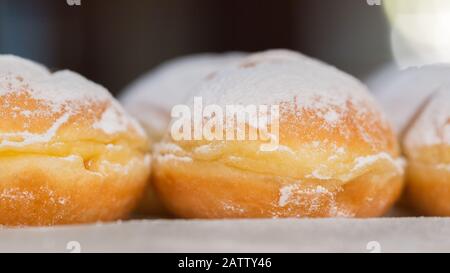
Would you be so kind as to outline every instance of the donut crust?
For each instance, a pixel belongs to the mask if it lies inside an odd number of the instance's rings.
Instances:
[[[450,103],[450,89],[448,85],[443,85],[430,95],[416,114],[403,139],[403,143],[404,151],[408,161],[406,172],[406,189],[405,194],[408,205],[422,215],[433,216],[450,216]]]
[[[405,192],[405,196],[409,206],[422,215],[433,216],[450,216],[450,170],[442,168],[435,164],[426,164],[419,162],[409,161],[406,172],[407,186]]]
[[[197,161],[189,162],[174,159],[160,164],[156,161],[154,184],[158,194],[162,197],[167,208],[177,216],[185,218],[240,218],[331,217],[373,217],[383,215],[391,207],[401,194],[403,186],[403,178],[402,174],[392,170],[387,166],[382,165],[346,183],[334,180],[303,179],[299,181],[295,179],[259,174],[241,170],[218,163]],[[286,186],[291,189],[288,197],[283,201],[283,190]]]
[[[214,78],[204,81],[196,95],[208,104],[229,105],[278,105],[280,110],[278,142],[274,150],[268,151],[261,149],[264,140],[236,140],[232,139],[196,140],[175,140],[169,134],[154,150],[154,187],[168,209],[178,216],[188,218],[256,218],[291,217],[371,217],[383,215],[399,197],[403,186],[403,169],[396,164],[399,153],[398,143],[390,125],[363,85],[356,80],[333,68],[295,52],[274,50],[251,55],[231,69],[218,72]],[[255,126],[244,120],[245,129]],[[232,123],[227,129],[237,129]]]
[[[127,173],[109,165],[104,165],[102,171],[88,170],[81,158],[66,158],[32,155],[0,157],[0,224],[8,226],[44,226],[117,220],[127,216],[135,206],[145,188],[148,175],[148,168],[141,157],[131,161],[127,167]]]
[[[128,115],[106,89],[71,71],[48,72],[45,68],[26,60],[17,57],[0,55],[0,225],[13,226],[43,226],[117,220],[126,217],[134,207],[146,186],[151,166],[147,137],[140,126]]]

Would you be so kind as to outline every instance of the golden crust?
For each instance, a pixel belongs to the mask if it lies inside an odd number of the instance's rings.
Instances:
[[[406,185],[405,196],[409,206],[416,210],[418,213],[429,216],[450,216],[450,165],[430,164],[426,164],[415,161],[409,161],[406,172],[407,186]]]
[[[403,147],[408,160],[407,177],[406,198],[410,206],[414,208],[420,213],[433,216],[450,216],[450,91],[449,87],[444,85],[432,94],[417,113],[407,130],[403,139]]]
[[[117,141],[127,142],[127,144],[142,150],[147,150],[148,140],[139,129],[140,129],[116,104],[112,98],[96,101],[87,101],[67,102],[67,104],[72,104],[70,108],[63,106],[57,111],[52,111],[52,105],[47,102],[32,97],[27,90],[10,93],[0,96],[0,118],[2,121],[0,124],[0,143],[3,141],[24,143],[24,145],[0,145],[0,152],[8,147],[8,150],[16,149],[23,147],[28,150],[36,146],[36,149],[47,149],[49,143],[62,143],[78,141],[93,141],[101,143],[113,143]],[[117,112],[114,114],[125,124],[122,129],[112,133],[106,132],[100,127],[96,126],[102,119],[103,114],[109,110]],[[26,142],[26,136],[33,135],[49,138],[42,141]],[[54,127],[60,120],[61,122],[58,127]],[[52,132],[54,135],[47,135]],[[43,148],[42,144],[47,146]],[[52,131],[53,128],[57,130]]]
[[[51,74],[42,67],[20,58],[0,55],[0,225],[50,225],[115,220],[126,216],[135,205],[146,185],[149,174],[150,163],[148,140],[140,126],[130,117],[104,88],[70,71],[62,71]]]
[[[352,150],[361,154],[383,151],[390,153],[394,156],[398,156],[399,148],[391,127],[380,111],[369,99],[356,105],[350,99],[345,102],[345,106],[329,106],[325,109],[319,110],[297,109],[296,104],[297,98],[290,102],[284,102],[280,104],[281,111],[280,126],[280,143],[295,148],[304,143],[310,143],[316,141],[327,142],[333,142],[337,147],[348,146]],[[327,119],[323,112],[331,112],[339,116],[331,125]]]
[[[149,169],[145,160],[138,157],[130,160],[128,165],[122,166],[112,165],[107,162],[99,162],[98,169],[87,169],[81,157],[70,157],[66,158],[34,155],[20,155],[18,156],[0,156],[0,224],[10,226],[38,226],[83,223],[116,220],[127,216],[135,206],[140,197],[146,185]]]
[[[267,143],[259,140],[253,141],[211,141],[205,140],[183,141],[175,141],[168,135],[156,149],[156,154],[163,154],[170,153],[182,157],[186,156],[201,160],[219,161],[237,168],[249,171],[271,175],[292,177],[300,179],[310,176],[315,173],[321,176],[341,180],[348,180],[360,173],[354,170],[356,164],[355,160],[383,153],[395,160],[399,155],[398,142],[390,126],[379,111],[372,104],[366,103],[364,114],[358,114],[352,103],[348,100],[349,109],[333,109],[337,112],[342,112],[340,118],[331,126],[320,111],[297,109],[294,102],[280,104],[279,143],[277,151],[267,152],[261,152],[260,148],[262,144]]]
[[[161,158],[155,162],[155,188],[169,210],[178,216],[188,218],[257,218],[280,217],[373,217],[383,215],[393,204],[398,198],[402,190],[403,182],[403,176],[388,165],[380,164],[373,166],[364,174],[344,184],[339,181],[332,180],[304,179],[300,181],[290,178],[273,176],[249,172],[226,166],[220,163],[199,161],[191,162],[184,159],[167,159]]]
[[[261,140],[232,141],[212,140],[188,140],[176,141],[168,135],[154,150],[154,184],[157,192],[168,209],[179,216],[201,218],[257,217],[369,217],[382,215],[399,197],[403,184],[403,169],[398,165],[399,147],[391,127],[362,84],[347,75],[316,61],[293,52],[271,51],[250,57],[233,69],[218,72],[215,77],[202,85],[198,94],[206,103],[221,105],[279,105],[279,136],[275,151],[264,151],[260,145],[269,143]]]

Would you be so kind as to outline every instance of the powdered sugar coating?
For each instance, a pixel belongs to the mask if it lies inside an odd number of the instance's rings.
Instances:
[[[347,128],[340,126],[349,119],[367,122],[354,122],[360,138],[370,145],[374,142],[372,130],[376,125],[369,126],[368,123],[381,123],[383,127],[388,128],[388,122],[364,85],[353,77],[331,66],[298,53],[286,50],[272,50],[251,55],[237,63],[224,68],[217,72],[212,79],[206,79],[196,87],[197,91],[194,95],[202,98],[204,105],[219,105],[224,109],[229,105],[280,105],[280,125],[291,123],[285,119],[295,119],[299,122],[305,121],[302,115],[312,113],[322,122],[321,128],[330,132],[336,128],[340,128],[338,132],[342,138],[349,138],[355,131],[349,132]],[[188,103],[192,108],[194,103],[192,99]],[[303,132],[304,136],[311,132]],[[291,117],[294,112],[297,117]]]
[[[212,81],[205,79],[194,95],[203,97],[203,104],[217,104],[223,106],[236,104],[249,105],[271,105],[283,102],[292,101],[294,97],[297,97],[298,106],[303,108],[326,109],[331,105],[343,107],[349,99],[357,103],[362,102],[372,101],[366,87],[353,77],[333,67],[298,53],[286,50],[273,50],[251,55],[234,65],[224,68],[217,73]],[[327,112],[323,114],[332,122],[338,119],[335,112],[331,113]]]
[[[405,147],[408,149],[412,149],[425,146],[440,145],[438,144],[450,145],[450,84],[442,86],[432,94],[424,108],[412,125],[405,138]]]
[[[162,64],[155,69],[141,76],[134,82],[125,88],[120,99],[126,110],[139,119],[142,124],[150,130],[154,130],[160,135],[166,128],[170,119],[170,112],[173,106],[184,102],[187,98],[193,87],[203,79],[211,75],[217,70],[224,66],[231,64],[243,57],[242,53],[233,52],[225,54],[200,54],[177,58]]]
[[[400,71],[391,67],[384,68],[381,72],[369,79],[367,83],[382,106],[388,115],[398,133],[403,132],[415,114],[431,94],[437,90],[441,86],[450,82],[450,65],[444,64],[439,64],[420,67],[410,68]]]
[[[193,179],[206,191],[205,196],[216,195],[228,201],[228,196],[238,195],[231,208],[227,202],[221,202],[226,215],[243,216],[237,209],[242,205],[262,210],[255,214],[273,217],[332,217],[350,217],[358,215],[358,208],[347,205],[342,196],[353,196],[349,199],[362,199],[364,203],[375,195],[356,190],[353,195],[352,185],[366,187],[364,179],[382,185],[401,177],[402,169],[394,159],[398,154],[395,138],[387,121],[363,84],[354,78],[330,66],[295,52],[284,50],[273,50],[251,55],[234,64],[223,68],[201,82],[196,88],[195,97],[201,97],[204,105],[217,105],[225,109],[229,106],[239,105],[243,106],[278,105],[280,109],[280,135],[276,150],[262,151],[259,145],[262,141],[206,140],[193,141],[187,140],[178,141],[168,136],[155,148],[155,162],[162,165],[167,164],[167,168],[160,168],[157,181],[162,188],[167,178],[167,187],[176,188],[179,181],[180,192],[184,190],[186,178],[169,169],[170,164],[191,170]],[[210,166],[218,168],[211,171],[196,170],[200,166]],[[218,187],[208,191],[209,184],[215,184],[216,179]],[[227,189],[226,183],[233,183],[233,190]],[[238,183],[246,184],[239,193]],[[187,104],[196,107],[192,98]],[[223,125],[235,127],[235,123]],[[254,187],[257,194],[251,192]],[[228,194],[216,194],[223,191]],[[193,189],[192,194],[199,194]],[[191,192],[185,192],[190,197]]]
[[[83,106],[90,105],[106,105],[103,116],[107,113],[116,113],[116,115],[110,115],[107,119],[99,118],[94,127],[106,134],[113,134],[119,132],[125,132],[130,128],[143,135],[142,129],[124,111],[105,88],[87,79],[76,73],[66,70],[50,73],[45,67],[25,59],[9,55],[0,55],[0,97],[3,101],[5,107],[14,110],[2,113],[3,117],[25,117],[22,131],[16,131],[0,130],[0,147],[7,147],[24,146],[32,144],[49,142],[63,125],[67,123],[73,116],[83,114]],[[47,128],[31,131],[26,128],[34,126],[28,123],[30,118],[41,117],[54,122]],[[16,99],[22,95],[32,100],[35,106],[31,106],[28,102],[17,104]]]
[[[126,113],[117,101],[113,100],[110,106],[103,113],[100,119],[93,124],[93,128],[99,129],[108,134],[113,134],[127,131],[130,124],[140,135],[145,135],[145,133],[139,124],[132,118]]]
[[[48,128],[45,132],[41,133],[31,133],[27,131],[18,132],[14,133],[0,133],[0,135],[3,139],[0,143],[0,147],[20,147],[37,143],[45,143],[51,141],[61,126],[68,121],[70,115],[66,113],[55,121],[50,128]],[[13,138],[19,138],[21,141],[12,141],[8,139]]]
[[[298,127],[301,123],[305,128],[309,126],[313,128],[313,123],[320,123],[320,128],[311,132],[295,132],[312,141],[319,141],[320,139],[311,139],[325,131],[331,135],[339,134],[339,138],[347,142],[356,135],[369,146],[375,144],[386,145],[379,143],[385,141],[373,136],[379,136],[390,130],[389,123],[365,86],[355,78],[331,66],[298,53],[286,50],[272,50],[251,55],[234,64],[217,71],[212,78],[204,79],[200,85],[196,86],[197,91],[193,95],[202,98],[203,105],[218,105],[224,109],[230,105],[280,105],[280,123],[286,133],[294,132],[297,128],[286,128],[290,126]],[[187,105],[194,106],[194,100],[191,98]],[[381,126],[385,132],[374,132]],[[380,152],[375,147],[373,152]],[[265,119],[268,124],[271,119]]]
[[[223,68],[215,73],[213,77],[206,78],[196,87],[197,91],[194,95],[202,98],[204,105],[218,105],[224,107],[231,105],[280,105],[280,119],[281,128],[287,137],[282,135],[276,153],[284,153],[283,157],[299,163],[303,173],[296,173],[293,168],[283,170],[285,176],[310,178],[323,180],[336,179],[348,181],[368,167],[381,161],[391,165],[399,174],[402,170],[395,161],[396,143],[388,123],[364,85],[354,78],[335,68],[316,60],[295,52],[284,50],[273,50],[251,55],[234,64]],[[176,151],[165,145],[162,149],[156,148],[156,157],[166,154],[176,154],[183,157],[190,156],[197,159],[216,158],[214,154],[220,154],[219,158],[236,167],[241,167],[246,160],[269,160],[262,151],[251,151],[249,146],[230,151],[226,150],[226,145],[206,142],[180,153],[186,147],[178,147]],[[273,166],[274,169],[254,167],[260,172],[279,175],[284,166]],[[355,142],[365,149],[354,150]],[[344,173],[338,173],[336,165],[343,166],[339,169]],[[240,153],[246,148],[245,157]],[[193,106],[193,100],[190,100],[189,105]],[[192,142],[188,145],[197,145]]]
[[[32,97],[37,100],[42,100],[53,106],[52,111],[60,111],[63,106],[69,101],[81,101],[85,100],[94,101],[110,100],[112,97],[105,88],[93,82],[88,80],[80,75],[71,71],[66,70],[50,73],[45,67],[22,58],[10,55],[0,55],[0,97],[10,92],[15,92],[19,89],[25,87]]]
[[[306,207],[309,212],[312,213],[322,210],[327,206],[327,212],[331,215],[336,215],[336,217],[353,217],[354,215],[343,208],[338,206],[337,196],[337,192],[331,191],[324,187],[319,185],[312,187],[301,187],[301,180],[298,183],[290,184],[284,186],[280,188],[279,200],[277,206],[283,208],[291,204],[294,205],[300,205]],[[273,217],[277,217],[277,213],[274,213]],[[306,196],[309,198],[300,198]],[[297,216],[302,217],[302,214]],[[292,210],[288,208],[289,211]]]

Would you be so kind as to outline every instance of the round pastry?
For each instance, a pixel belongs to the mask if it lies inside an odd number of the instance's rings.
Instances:
[[[441,87],[431,95],[424,106],[419,112],[406,133],[404,140],[404,151],[408,160],[406,176],[407,180],[405,195],[409,205],[422,214],[433,216],[450,216],[450,85],[446,84]]]
[[[210,53],[193,55],[177,58],[167,62],[139,78],[123,91],[120,100],[128,112],[138,119],[150,137],[152,143],[158,142],[162,137],[170,121],[170,113],[173,106],[177,104],[182,103],[187,99],[192,88],[204,78],[209,76],[221,67],[235,62],[243,56],[243,53],[232,52],[234,53],[214,54]],[[151,184],[139,208],[139,212],[156,216],[165,216],[168,214],[155,194]]]
[[[124,89],[119,99],[125,109],[141,123],[153,142],[158,142],[164,134],[170,121],[170,113],[173,106],[177,104],[182,103],[187,99],[192,88],[202,80],[210,75],[222,67],[236,62],[243,57],[243,53],[233,52],[234,53],[219,54],[207,53],[180,57],[162,64],[155,69],[143,75]]]
[[[127,115],[106,89],[70,71],[60,71],[52,74],[45,68],[37,64],[14,56],[0,54],[0,225],[15,226],[32,226],[81,223],[122,219],[134,208],[146,185],[150,167],[150,158],[148,152],[148,140],[139,124]]]
[[[403,184],[403,170],[396,160],[399,154],[397,141],[390,126],[364,86],[359,81],[335,68],[295,52],[283,50],[274,50],[251,55],[203,80],[198,86],[194,97],[187,104],[194,117],[202,105],[205,112],[191,122],[192,127],[187,127],[180,131],[177,126],[184,120],[175,115],[169,133],[154,149],[154,183],[156,191],[168,209],[176,215],[187,218],[256,218],[279,217],[364,217],[379,216],[386,212],[399,197]],[[220,110],[227,113],[230,106],[249,109],[259,109],[256,122],[249,111],[242,123],[234,122],[241,113],[220,119]],[[206,128],[212,119],[215,125],[211,131],[217,133],[213,139],[207,134],[197,134],[195,128]],[[258,138],[243,137],[237,138],[240,132],[258,131]],[[208,105],[217,112],[206,112]]]
[[[450,65],[440,64],[438,65],[430,65],[405,69],[400,71],[393,66],[389,66],[383,69],[377,74],[371,77],[367,82],[368,86],[378,100],[392,122],[396,131],[401,135],[403,135],[410,122],[426,100],[436,89],[444,83],[449,81],[450,77]]]

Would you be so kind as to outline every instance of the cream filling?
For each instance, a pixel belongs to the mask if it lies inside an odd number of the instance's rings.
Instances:
[[[399,158],[393,158],[389,153],[381,152],[376,154],[365,156],[356,157],[351,164],[351,167],[349,172],[343,175],[334,173],[328,168],[319,165],[318,167],[309,174],[306,174],[304,178],[308,179],[327,180],[338,180],[344,183],[350,181],[356,177],[364,174],[368,170],[378,164],[384,164],[391,167],[385,171],[390,172],[394,175],[403,175],[406,163],[405,159],[401,157]],[[156,146],[154,155],[157,161],[162,162],[172,161],[193,162],[196,160],[202,160],[193,157],[186,152],[179,146],[173,143],[162,143],[157,145]],[[226,166],[239,169],[244,171],[248,171],[252,172],[252,170],[237,167],[236,165],[227,164],[227,162],[223,162]],[[208,147],[200,146],[193,151],[197,152],[206,152]],[[291,153],[295,153],[288,147],[283,147],[282,151],[288,150]],[[235,156],[228,156],[227,158],[232,161]],[[292,178],[301,180],[303,178]]]

